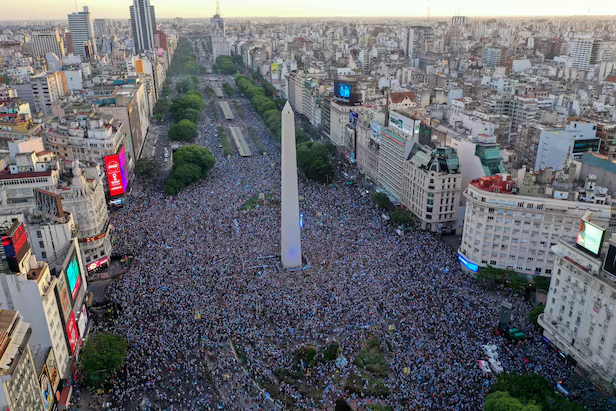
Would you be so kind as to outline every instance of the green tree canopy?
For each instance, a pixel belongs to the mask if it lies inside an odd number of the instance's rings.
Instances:
[[[544,304],[539,304],[530,311],[528,315],[528,319],[531,324],[535,326],[538,326],[538,317],[544,312],[545,306]]]
[[[175,98],[172,103],[169,110],[174,119],[178,120],[182,118],[182,112],[187,109],[192,109],[196,110],[200,112],[205,108],[205,104],[203,101],[201,93],[194,90],[184,95],[176,98]]]
[[[191,142],[195,140],[198,135],[198,131],[197,127],[194,123],[189,120],[184,119],[175,124],[172,125],[169,129],[168,135],[170,140],[175,141]]]
[[[137,160],[135,164],[135,172],[136,176],[142,178],[146,178],[151,177],[154,173],[154,164],[151,159],[147,158],[142,158]]]
[[[379,209],[390,210],[393,206],[391,201],[387,195],[383,193],[377,193],[373,196],[373,200]]]
[[[223,84],[223,89],[226,94],[230,97],[233,95],[233,88],[230,84],[226,83]]]
[[[333,169],[329,161],[329,157],[327,147],[323,144],[309,141],[302,143],[297,146],[297,160],[298,166],[307,178],[322,183],[326,183],[329,181],[333,181],[334,173]]]
[[[497,391],[488,395],[484,403],[484,411],[542,411],[541,407],[533,403],[525,404],[517,398],[513,398],[507,391]]]
[[[499,374],[496,382],[492,387],[492,392],[499,391],[508,392],[511,397],[518,399],[524,404],[536,404],[541,407],[544,411],[558,411],[562,410],[573,411],[583,410],[582,407],[566,399],[560,394],[555,392],[550,382],[544,377],[538,374],[527,374],[521,375],[510,373]]]
[[[187,108],[177,114],[179,115],[174,119],[179,122],[180,121],[184,119],[190,120],[190,121],[194,123],[198,123],[201,117],[201,112],[198,110],[191,108]]]
[[[230,75],[235,74],[242,68],[238,65],[234,61],[230,56],[218,56],[214,68],[216,70]]]
[[[406,210],[396,209],[390,212],[390,219],[391,223],[395,226],[409,226],[413,224],[413,218],[410,212]]]
[[[122,364],[126,358],[128,345],[125,339],[121,336],[109,333],[100,333],[88,339],[80,355],[80,361],[88,383],[93,386],[99,386],[104,382],[106,378],[112,376]]]
[[[154,115],[159,114],[166,114],[166,113],[169,109],[171,105],[171,102],[166,98],[160,98],[155,104],[153,110]]]
[[[180,148],[173,153],[173,170],[165,184],[165,192],[171,195],[176,194],[187,186],[199,180],[209,177],[209,172],[215,164],[215,159],[211,152],[206,148],[196,145],[188,145]]]

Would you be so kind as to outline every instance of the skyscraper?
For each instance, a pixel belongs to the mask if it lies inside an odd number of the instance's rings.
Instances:
[[[95,56],[97,54],[96,41],[91,15],[87,6],[83,6],[83,12],[76,12],[68,15],[69,25],[70,30],[75,53],[80,56],[85,58],[90,56],[87,55],[86,48],[88,44],[90,45],[93,53]]]
[[[586,35],[576,35],[570,43],[569,54],[569,62],[571,66],[580,70],[587,71],[589,70],[591,66],[597,64],[598,60],[599,51],[601,44],[601,40],[594,38],[592,34],[588,34]]]
[[[154,6],[151,6],[149,0],[133,0],[133,6],[130,6],[130,10],[132,33],[134,39],[136,51],[150,50],[154,48],[154,31],[156,28],[156,24]]]
[[[215,60],[219,55],[230,55],[230,45],[226,38],[226,35],[224,19],[221,17],[220,10],[219,1],[217,0],[216,7],[216,14],[210,19],[211,29],[212,52]]]
[[[65,51],[63,42],[59,34],[58,29],[52,29],[48,30],[34,30],[32,33],[32,37],[33,55],[36,57],[44,57],[47,52],[51,52],[60,58],[65,55]]]

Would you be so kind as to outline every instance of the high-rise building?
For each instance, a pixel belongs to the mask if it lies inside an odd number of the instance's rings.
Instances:
[[[599,51],[601,44],[601,40],[595,38],[590,34],[586,35],[576,35],[571,42],[569,46],[569,62],[571,66],[580,70],[588,71],[592,65],[597,64],[599,55]]]
[[[412,59],[425,54],[433,48],[434,42],[434,31],[432,27],[426,26],[412,26],[404,29],[402,46],[406,57]]]
[[[76,54],[84,58],[89,58],[97,54],[96,40],[90,12],[88,7],[84,6],[82,12],[76,12],[68,15],[69,25],[73,45],[75,54]],[[88,45],[91,47],[92,55],[87,54]]]
[[[47,52],[51,52],[60,58],[65,55],[65,50],[63,42],[57,29],[52,29],[48,30],[34,30],[32,33],[32,39],[33,55],[36,57],[44,57]]]
[[[135,44],[135,48],[137,52],[146,50],[150,50],[154,48],[154,30],[156,30],[156,24],[154,6],[151,6],[149,0],[133,0],[133,6],[130,6],[130,12],[132,33]]]
[[[47,115],[52,112],[52,105],[57,101],[66,95],[66,91],[65,80],[63,76],[60,72],[53,72],[45,73],[46,72],[30,77],[30,84],[32,91],[34,102],[35,111]]]
[[[456,26],[457,25],[461,25],[468,24],[470,20],[469,19],[468,17],[464,16],[453,16],[452,19],[452,25]]]
[[[219,55],[230,55],[231,49],[230,45],[226,37],[226,33],[224,19],[221,17],[219,4],[217,0],[216,9],[216,13],[210,20],[211,30],[212,52],[215,60]]]
[[[485,67],[500,67],[504,66],[504,58],[506,57],[503,49],[496,47],[486,47],[483,51],[483,59]]]
[[[111,25],[109,20],[107,19],[94,19],[93,24],[95,34],[96,38],[100,39],[105,35],[111,34],[110,33]]]

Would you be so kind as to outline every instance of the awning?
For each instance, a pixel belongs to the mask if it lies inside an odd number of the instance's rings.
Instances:
[[[58,410],[63,411],[63,410],[67,410],[70,405],[70,400],[72,393],[72,386],[68,385],[61,390],[60,397],[58,403]]]

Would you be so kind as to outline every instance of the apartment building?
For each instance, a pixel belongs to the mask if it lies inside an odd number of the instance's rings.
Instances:
[[[597,130],[597,122],[582,121],[576,118],[570,118],[564,127],[554,127],[533,123],[527,125],[519,135],[515,145],[515,150],[518,157],[518,167],[525,166],[531,167],[536,171],[550,167],[554,170],[559,170],[566,166],[568,160],[580,160],[583,154],[589,151],[599,152],[601,140],[596,136]]]
[[[58,159],[65,159],[78,160],[84,162],[96,163],[101,167],[105,165],[105,157],[116,154],[120,151],[120,147],[127,144],[127,137],[123,123],[115,119],[111,115],[93,111],[90,111],[54,119],[49,126],[43,131],[42,136],[46,150],[51,151]]]
[[[36,372],[29,344],[32,332],[32,328],[30,324],[24,321],[19,312],[14,310],[0,310],[0,379],[1,383],[0,394],[0,407],[6,410],[45,411],[42,400]]]
[[[42,128],[40,124],[34,124],[31,115],[31,111],[30,104],[23,102],[19,99],[15,98],[11,98],[0,102],[0,150],[8,150],[8,142],[26,140],[33,136],[40,134]]]
[[[32,39],[33,57],[45,57],[46,53],[50,52],[55,54],[59,59],[66,55],[62,39],[57,28],[56,29],[42,30],[32,30]]]
[[[597,375],[606,381],[613,382],[616,378],[616,324],[614,317],[616,302],[616,248],[613,237],[601,255],[597,256],[589,254],[576,244],[576,237],[561,237],[556,245],[551,248],[555,257],[546,306],[543,314],[539,316],[538,323],[543,329],[544,338],[560,350],[567,359],[593,375]]]
[[[381,129],[385,120],[385,114],[380,111],[372,109],[365,109],[359,116],[356,129],[357,147],[357,165],[360,171],[373,181],[378,181],[379,171],[380,143],[381,143]]]
[[[433,149],[416,142],[409,142],[407,149],[407,158],[403,163],[403,174],[401,184],[401,201],[419,220],[421,229],[442,234],[452,234],[456,232],[460,198],[461,178],[459,163],[456,151],[450,147],[440,147]]]
[[[61,72],[44,72],[31,77],[30,78],[30,84],[32,91],[33,104],[36,112],[42,112],[44,116],[52,113],[52,105],[67,95],[67,88],[65,80]]]
[[[83,58],[91,58],[97,54],[97,48],[96,39],[92,22],[91,15],[87,6],[84,6],[82,12],[76,12],[68,15],[68,19],[74,53]]]
[[[480,267],[492,266],[504,269],[511,269],[528,276],[537,275],[548,276],[552,274],[555,256],[551,249],[558,241],[561,236],[576,237],[580,218],[590,211],[594,223],[610,232],[616,227],[616,213],[612,208],[612,200],[604,188],[595,186],[593,179],[587,179],[582,187],[576,188],[566,175],[554,180],[551,170],[545,170],[542,174],[528,173],[523,169],[517,172],[515,179],[506,174],[472,180],[465,190],[466,208],[462,241],[459,251],[459,256],[463,269],[473,272]]]
[[[485,67],[501,67],[505,65],[506,54],[506,50],[502,48],[494,47],[486,47],[483,51],[483,61]]]
[[[591,34],[584,35],[580,34],[574,37],[570,43],[569,48],[569,64],[576,69],[584,71],[589,71],[590,67],[598,62],[599,52],[601,45],[601,40],[596,38]]]
[[[600,143],[599,152],[604,155],[610,160],[616,160],[616,124],[610,123],[597,123],[596,136],[600,139]]]

